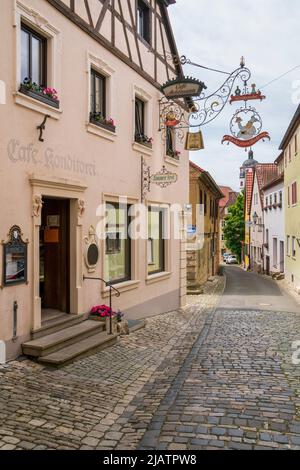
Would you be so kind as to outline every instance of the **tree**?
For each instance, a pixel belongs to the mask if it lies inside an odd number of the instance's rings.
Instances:
[[[239,194],[236,201],[234,205],[230,206],[228,210],[228,214],[225,219],[226,225],[225,223],[224,234],[225,242],[227,247],[232,253],[236,255],[239,261],[241,261],[242,251],[242,242],[244,241],[245,235],[244,207],[244,194]]]

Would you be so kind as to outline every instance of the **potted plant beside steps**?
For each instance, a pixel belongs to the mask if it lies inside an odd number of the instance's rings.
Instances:
[[[116,325],[117,321],[116,318],[116,314],[109,306],[105,305],[99,305],[93,307],[90,312],[90,318],[93,320],[98,321],[105,322],[106,327],[105,328],[108,334],[109,334],[110,330],[110,318],[112,321],[112,333],[116,335],[117,329]]]
[[[124,314],[119,310],[116,312],[110,309],[110,307],[106,305],[98,305],[100,306],[95,306],[91,309],[90,314],[90,319],[101,322],[105,322],[107,334],[110,330],[110,319],[112,319],[112,333],[122,335],[129,334],[128,322],[124,318]]]

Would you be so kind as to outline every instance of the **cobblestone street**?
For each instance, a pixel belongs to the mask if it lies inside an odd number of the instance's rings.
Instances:
[[[268,302],[261,295],[261,299],[251,299],[251,287],[247,279],[247,291],[253,308],[226,308],[229,299],[233,303],[232,275],[245,279],[250,276],[237,268],[229,268],[227,286],[223,296],[225,277],[207,284],[204,295],[188,299],[191,303],[184,311],[171,313],[148,319],[145,328],[123,338],[113,347],[58,370],[53,370],[26,360],[12,362],[0,368],[0,450],[21,449],[164,449],[170,450],[191,449],[264,449],[277,448],[300,449],[300,366],[292,364],[292,342],[300,339],[300,316],[295,305],[294,313],[253,307]],[[289,303],[280,292],[268,293],[267,283],[263,289],[269,297],[279,296],[275,303]],[[265,283],[264,278],[253,275],[253,282]],[[240,293],[242,303],[248,299]],[[244,285],[240,279],[239,289]]]

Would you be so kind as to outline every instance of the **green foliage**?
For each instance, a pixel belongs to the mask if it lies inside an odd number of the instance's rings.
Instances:
[[[225,219],[226,223],[224,230],[224,234],[226,246],[230,251],[236,255],[239,261],[241,261],[242,249],[242,242],[244,241],[245,235],[244,207],[244,194],[240,194],[237,198],[236,203],[229,208],[228,214]]]

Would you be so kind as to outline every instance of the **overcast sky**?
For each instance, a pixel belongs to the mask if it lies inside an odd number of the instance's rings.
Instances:
[[[261,103],[257,101],[251,103],[260,113],[263,120],[263,131],[269,131],[272,141],[260,142],[253,147],[254,157],[260,162],[272,162],[279,154],[278,148],[284,133],[297,107],[297,91],[300,98],[300,67],[283,78],[264,88],[265,84],[296,66],[300,64],[299,44],[300,40],[300,7],[299,0],[214,0],[177,0],[177,4],[168,7],[179,51],[193,61],[202,65],[231,72],[239,66],[241,55],[245,57],[247,66],[252,72],[251,83],[255,83],[268,98]],[[242,163],[247,157],[245,150],[232,145],[221,145],[222,136],[229,133],[229,123],[237,104],[227,104],[225,110],[212,122],[202,128],[205,146],[205,150],[190,153],[190,159],[211,173],[217,182],[222,185],[228,185],[235,189],[239,189],[239,169]],[[191,75],[204,81],[208,88],[205,93],[211,94],[222,84],[226,76],[213,72],[208,72],[198,68],[185,66],[185,75]]]

